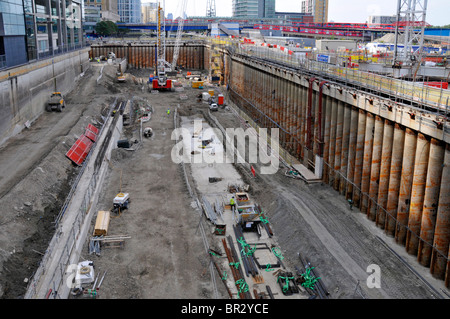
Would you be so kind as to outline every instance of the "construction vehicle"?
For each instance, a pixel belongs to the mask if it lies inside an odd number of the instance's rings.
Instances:
[[[51,112],[54,110],[55,110],[58,112],[62,112],[62,108],[66,107],[65,106],[65,101],[63,95],[62,96],[61,92],[53,92],[47,102],[46,107],[46,111]]]
[[[167,72],[177,71],[177,62],[179,54],[179,50],[183,28],[184,22],[183,17],[179,20],[172,64],[166,61],[165,32],[165,17],[164,19],[165,8],[162,8],[158,2],[157,20],[157,44],[155,77],[151,78],[151,87],[153,90],[164,91],[172,90],[173,85],[172,80],[167,78]],[[182,14],[185,12],[187,0],[182,0]]]
[[[152,89],[160,91],[171,90],[172,86],[171,80],[167,78],[166,72],[171,70],[170,66],[165,59],[165,24],[164,13],[161,13],[162,9],[159,3],[158,8],[157,15],[158,19],[157,26],[157,42],[156,63],[155,76],[152,80]]]

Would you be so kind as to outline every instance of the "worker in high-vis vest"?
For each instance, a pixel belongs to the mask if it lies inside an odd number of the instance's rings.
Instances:
[[[234,195],[230,200],[230,204],[232,211],[234,209],[236,205],[235,202]]]

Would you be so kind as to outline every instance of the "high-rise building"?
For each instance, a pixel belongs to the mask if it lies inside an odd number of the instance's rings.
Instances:
[[[141,23],[141,1],[139,0],[118,0],[118,13],[120,17],[120,21],[126,23]]]
[[[238,18],[275,18],[275,0],[233,0],[232,7],[232,13],[233,17]]]
[[[24,12],[24,8],[21,0],[17,1],[0,1],[0,68],[25,63],[27,62],[26,39]]]
[[[301,12],[304,13],[312,14],[314,17],[314,23],[327,23],[328,21],[328,0],[302,0],[301,7]]]
[[[13,66],[25,63],[34,60],[81,47],[83,43],[83,0],[0,0],[0,68]]]
[[[94,10],[100,10],[100,20],[106,21],[111,21],[116,22],[120,20],[120,17],[118,13],[118,0],[84,0],[85,13],[88,8],[93,10],[91,10],[88,10],[91,15],[95,15]],[[95,7],[96,9],[91,9]]]
[[[150,2],[148,3],[142,3],[141,10],[141,21],[142,23],[146,23],[157,22],[158,4],[157,2]]]

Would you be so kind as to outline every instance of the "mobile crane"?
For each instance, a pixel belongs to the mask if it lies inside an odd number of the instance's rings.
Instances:
[[[167,72],[174,71],[177,69],[177,62],[179,54],[179,50],[184,23],[184,17],[182,16],[178,22],[178,26],[176,38],[172,63],[166,62],[165,37],[165,21],[163,7],[162,9],[159,2],[158,5],[158,17],[157,40],[157,49],[155,65],[156,65],[156,77],[152,81],[152,90],[171,90],[172,86],[172,80],[167,78]],[[182,0],[181,11],[181,16],[185,12],[187,4],[187,0]]]
[[[152,86],[153,90],[171,90],[172,86],[172,81],[167,78],[166,72],[171,70],[170,64],[165,60],[165,19],[164,14],[165,13],[161,14],[162,9],[158,2],[158,11],[157,16],[158,16],[157,39],[157,44],[156,59],[155,63],[156,67],[155,72],[156,77],[152,81]]]

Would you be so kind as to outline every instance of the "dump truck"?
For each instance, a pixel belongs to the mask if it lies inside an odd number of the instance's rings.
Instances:
[[[47,102],[46,107],[46,111],[51,112],[54,110],[58,111],[56,112],[60,112],[63,110],[61,109],[65,107],[65,101],[63,95],[59,92],[53,92]]]

